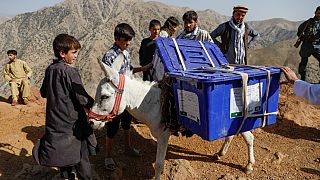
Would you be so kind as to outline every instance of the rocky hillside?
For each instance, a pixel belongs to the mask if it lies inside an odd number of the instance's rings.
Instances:
[[[149,35],[148,28],[148,24],[151,19],[158,19],[163,23],[168,16],[175,16],[180,19],[185,11],[190,10],[187,8],[180,8],[156,2],[145,2],[140,0],[66,0],[64,2],[51,7],[45,8],[38,11],[18,15],[0,25],[0,65],[0,69],[7,61],[5,52],[9,49],[14,48],[18,50],[18,57],[28,62],[35,72],[32,79],[32,83],[39,86],[41,83],[45,69],[50,62],[53,56],[52,49],[52,42],[54,37],[60,33],[68,33],[78,38],[83,46],[80,52],[78,59],[77,66],[80,70],[84,83],[89,92],[93,93],[100,76],[102,75],[96,60],[101,57],[104,53],[113,43],[113,30],[116,24],[122,22],[126,22],[133,26],[137,34],[132,44],[132,55],[135,66],[138,58],[137,54],[142,38]],[[262,48],[271,46],[276,42],[294,38],[296,28],[299,22],[292,22],[281,19],[266,20],[268,21],[248,22],[261,33],[261,38],[258,43],[257,48]],[[219,24],[229,19],[230,17],[221,15],[212,10],[199,11],[199,26],[207,30],[211,31]],[[8,92],[6,83],[1,76],[0,81],[0,90],[6,94]],[[282,52],[279,58],[282,59]],[[260,57],[259,53],[255,56]]]
[[[295,37],[294,39],[291,39],[278,42],[271,46],[259,49],[250,49],[249,52],[249,63],[251,64],[269,66],[287,66],[291,67],[297,74],[297,68],[299,64],[300,60],[299,52],[300,48],[296,48],[293,46],[296,41]],[[307,68],[307,75],[306,79],[308,82],[319,83],[320,81],[319,64],[317,60],[313,57],[309,57],[309,62]]]

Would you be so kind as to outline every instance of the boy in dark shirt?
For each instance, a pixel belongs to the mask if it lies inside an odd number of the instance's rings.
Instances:
[[[62,178],[71,179],[74,175],[71,170],[76,169],[78,179],[88,180],[92,179],[91,170],[91,165],[89,161],[89,156],[88,145],[96,146],[96,140],[92,130],[87,121],[86,111],[92,107],[94,100],[88,94],[84,88],[78,70],[72,66],[76,60],[78,52],[81,46],[77,39],[67,34],[60,34],[53,40],[53,48],[56,59],[54,59],[52,64],[46,69],[44,79],[40,91],[42,97],[47,99],[46,112],[45,133],[40,142],[36,144],[33,150],[33,156],[40,165],[46,166],[59,167]]]
[[[142,67],[147,65],[151,63],[153,59],[153,57],[155,50],[156,46],[155,42],[156,38],[158,38],[160,31],[161,24],[160,21],[154,19],[150,21],[149,25],[150,37],[143,39],[140,46],[139,53],[139,63]],[[151,75],[150,70],[145,70],[147,71],[143,71],[143,79],[144,81],[148,80],[149,81],[153,81],[153,79]]]

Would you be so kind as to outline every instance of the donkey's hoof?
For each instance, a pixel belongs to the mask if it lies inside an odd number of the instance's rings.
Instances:
[[[245,169],[245,173],[248,174],[252,173],[253,169],[253,165],[250,163],[246,165]]]
[[[213,155],[212,158],[214,160],[220,160],[221,159],[219,154],[217,153]]]

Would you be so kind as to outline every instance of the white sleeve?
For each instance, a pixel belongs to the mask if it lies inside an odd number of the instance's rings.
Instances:
[[[163,30],[161,30],[159,34],[159,37],[168,38],[169,36],[167,32]]]
[[[296,80],[294,83],[294,94],[301,97],[305,98],[309,103],[313,104],[320,105],[320,84],[311,84],[307,82],[300,80]]]

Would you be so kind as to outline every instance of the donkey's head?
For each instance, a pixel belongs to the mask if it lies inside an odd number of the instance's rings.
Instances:
[[[91,125],[94,129],[99,129],[103,127],[107,121],[111,121],[115,116],[123,112],[126,106],[125,99],[123,96],[124,86],[125,80],[123,75],[121,75],[116,71],[103,63],[99,61],[101,67],[104,72],[106,77],[102,79],[97,87],[94,105],[93,106],[89,113],[89,121]]]

